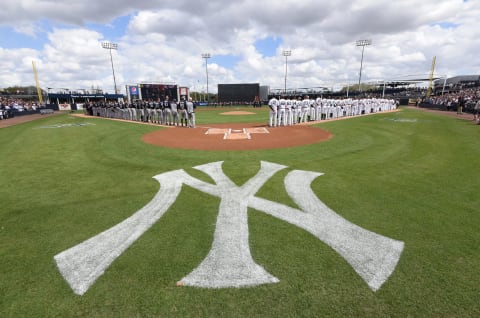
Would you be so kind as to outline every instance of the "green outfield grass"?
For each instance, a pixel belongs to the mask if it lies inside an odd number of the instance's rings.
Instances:
[[[50,117],[0,130],[0,317],[379,317],[480,317],[480,187],[479,165],[480,151],[480,127],[466,121],[405,108],[399,111],[317,124],[335,136],[324,143],[283,149],[248,151],[201,151],[170,149],[146,144],[141,141],[142,134],[163,128],[94,118],[79,118],[66,114]],[[203,181],[212,182],[207,176],[191,167],[216,161],[224,161],[223,170],[239,186],[258,173],[261,160],[289,166],[275,175],[257,193],[258,197],[294,206],[284,187],[283,181],[288,172],[295,169],[325,173],[313,181],[312,189],[325,204],[348,220],[366,229],[406,243],[397,268],[379,291],[373,292],[366,284],[336,252],[304,230],[255,210],[249,209],[249,239],[252,255],[256,262],[280,279],[279,283],[250,288],[208,289],[176,286],[176,282],[195,268],[210,251],[220,200],[185,185],[178,199],[160,220],[118,258],[82,297],[74,294],[59,272],[53,256],[117,224],[147,204],[159,189],[159,184],[152,176],[180,168]],[[229,107],[197,111],[197,124],[228,122],[268,122],[268,108],[257,109]],[[219,113],[235,110],[253,111],[256,115],[224,116]],[[63,123],[63,128],[45,128]]]

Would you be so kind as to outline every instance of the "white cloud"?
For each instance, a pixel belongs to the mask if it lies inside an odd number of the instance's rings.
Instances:
[[[36,59],[41,86],[48,87],[88,88],[94,85],[113,92],[110,56],[100,45],[101,41],[110,40],[119,44],[118,50],[112,52],[118,86],[143,81],[174,81],[182,85],[205,85],[205,65],[200,53],[208,52],[214,55],[233,55],[239,57],[238,62],[230,67],[220,66],[212,58],[209,62],[209,91],[215,91],[217,83],[256,82],[273,87],[284,87],[285,58],[280,54],[283,49],[293,50],[288,60],[288,87],[322,86],[337,82],[354,81],[358,76],[361,54],[361,49],[355,46],[355,40],[372,38],[372,45],[365,48],[363,80],[380,80],[408,74],[428,74],[433,56],[437,56],[437,73],[452,75],[480,73],[480,61],[477,57],[480,47],[479,1],[444,0],[406,1],[367,0],[346,1],[306,0],[263,1],[243,0],[228,2],[216,0],[206,2],[189,0],[166,1],[152,0],[134,3],[126,0],[116,1],[75,0],[71,1],[21,0],[5,2],[0,13],[0,26],[7,26],[20,33],[47,40],[41,47],[29,47],[11,48],[0,39],[0,86],[29,85],[34,83],[30,59]],[[275,57],[266,57],[255,50],[254,42],[268,36],[283,39]],[[120,16],[129,21],[123,27],[115,24]]]

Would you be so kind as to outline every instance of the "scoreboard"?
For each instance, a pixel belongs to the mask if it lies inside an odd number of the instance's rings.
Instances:
[[[218,102],[252,102],[259,99],[260,91],[260,87],[259,83],[245,83],[241,84],[218,84]]]
[[[166,96],[169,96],[169,99],[172,100],[174,99],[179,100],[178,91],[178,85],[158,84],[139,84],[141,99],[147,101],[155,101],[164,100]]]

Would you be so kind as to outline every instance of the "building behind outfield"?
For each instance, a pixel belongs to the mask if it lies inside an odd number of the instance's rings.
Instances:
[[[218,84],[218,102],[250,102],[259,101],[260,97],[260,87],[259,83],[244,83],[240,84]]]

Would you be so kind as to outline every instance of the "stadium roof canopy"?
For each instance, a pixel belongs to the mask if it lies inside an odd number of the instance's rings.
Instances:
[[[460,75],[462,76],[457,76],[451,77],[446,79],[445,84],[448,85],[454,85],[462,83],[473,82],[479,82],[480,80],[480,75]],[[443,85],[443,80],[441,84]]]
[[[389,80],[385,81],[385,86],[393,87],[402,86],[408,86],[414,84],[428,82],[430,81],[430,78],[416,78],[412,79],[407,79]],[[441,78],[439,77],[433,77],[432,81],[433,80],[437,80]],[[383,85],[383,83],[380,84]]]

